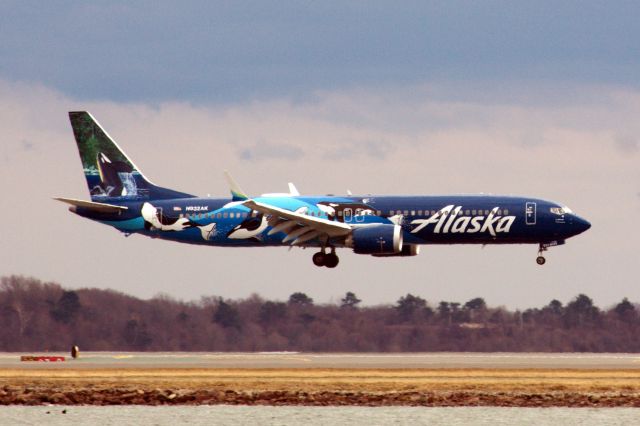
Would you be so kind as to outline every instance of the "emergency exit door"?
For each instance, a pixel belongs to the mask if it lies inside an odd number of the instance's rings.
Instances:
[[[527,225],[536,225],[536,202],[526,202],[525,212],[526,222]]]

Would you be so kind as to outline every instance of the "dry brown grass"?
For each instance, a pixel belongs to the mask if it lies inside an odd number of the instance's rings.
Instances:
[[[0,369],[0,384],[24,387],[34,386],[39,388],[50,386],[69,389],[126,388],[150,389],[163,388],[194,390],[233,390],[241,392],[260,391],[302,391],[307,392],[330,391],[378,393],[415,391],[424,392],[458,392],[462,391],[479,392],[527,392],[538,393],[564,391],[568,392],[593,393],[640,392],[640,370],[487,369],[184,369],[92,369],[53,369]]]

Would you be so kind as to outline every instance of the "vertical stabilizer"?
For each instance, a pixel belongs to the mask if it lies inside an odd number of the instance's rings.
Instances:
[[[147,179],[129,157],[118,146],[91,115],[90,113],[83,111],[69,112],[69,116],[80,155],[87,184],[93,201],[109,200],[113,201],[144,200],[152,198],[176,198],[191,197],[190,195],[155,186]]]

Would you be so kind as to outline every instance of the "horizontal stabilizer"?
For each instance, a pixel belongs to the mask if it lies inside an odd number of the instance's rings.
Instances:
[[[56,197],[54,199],[74,206],[103,213],[116,213],[127,210],[129,209],[127,207],[96,202],[81,200],[64,198]]]

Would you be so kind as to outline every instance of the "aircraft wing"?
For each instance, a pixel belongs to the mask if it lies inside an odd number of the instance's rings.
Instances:
[[[283,242],[292,241],[291,245],[298,245],[319,236],[325,235],[329,237],[338,237],[348,235],[351,231],[351,227],[346,224],[296,212],[252,200],[248,200],[242,204],[248,208],[262,213],[271,216],[270,224],[273,228],[269,233],[283,232],[288,235],[283,239]]]
[[[54,199],[71,205],[77,207],[79,207],[98,212],[105,213],[117,213],[123,211],[128,210],[128,207],[109,204],[81,200],[65,198],[58,197]]]

